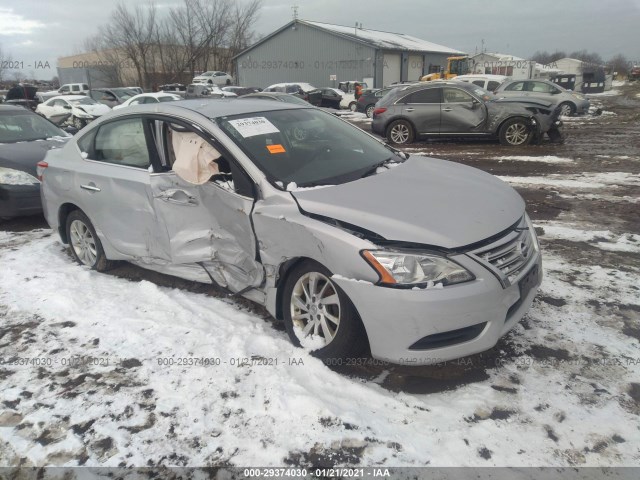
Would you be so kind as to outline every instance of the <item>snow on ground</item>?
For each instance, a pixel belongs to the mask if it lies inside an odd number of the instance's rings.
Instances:
[[[484,376],[471,383],[435,393],[420,393],[430,380],[412,383],[412,369],[383,368],[370,379],[335,372],[290,344],[285,334],[266,320],[231,301],[94,272],[75,264],[53,234],[46,230],[0,235],[0,352],[5,363],[0,368],[0,465],[15,464],[21,456],[27,464],[127,466],[185,465],[299,465],[319,457],[334,465],[454,466],[467,465],[558,466],[581,465],[637,465],[639,460],[640,349],[633,328],[625,334],[626,317],[621,314],[638,310],[637,271],[574,264],[548,249],[560,231],[552,229],[540,238],[545,252],[545,280],[533,310],[489,356],[469,357],[461,362],[485,362]],[[390,388],[392,378],[401,388]],[[616,301],[617,311],[606,307]]]
[[[618,234],[612,232],[608,230],[594,230],[598,226],[579,224],[573,224],[565,222],[547,221],[540,221],[536,223],[544,229],[544,235],[546,239],[558,239],[576,242],[588,242],[603,250],[640,253],[640,235],[630,233]]]
[[[586,94],[587,98],[595,97],[612,96],[616,96],[621,94],[620,90],[612,89],[611,90],[605,91],[601,93],[592,93]]]
[[[513,155],[508,156],[499,156],[491,158],[494,160],[505,161],[503,160],[512,161],[533,162],[548,163],[563,164],[572,163],[575,161],[570,158],[560,157],[552,155],[535,156]]]
[[[613,188],[617,186],[640,186],[640,175],[624,172],[601,172],[599,173],[569,174],[549,174],[545,176],[528,176],[524,177],[512,176],[499,176],[499,178],[512,184],[543,185],[554,187],[578,189],[592,189]]]

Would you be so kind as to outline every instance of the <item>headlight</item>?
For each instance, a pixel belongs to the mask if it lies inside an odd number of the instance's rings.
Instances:
[[[35,177],[25,172],[18,170],[2,167],[0,167],[0,184],[9,185],[27,185],[40,184],[39,180]]]
[[[382,251],[362,251],[363,256],[380,275],[380,283],[387,285],[407,286],[424,284],[431,285],[440,283],[445,286],[473,280],[474,276],[462,266],[442,256],[431,254],[416,254]]]

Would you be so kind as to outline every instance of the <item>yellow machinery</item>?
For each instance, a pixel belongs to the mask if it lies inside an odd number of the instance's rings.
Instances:
[[[425,81],[438,80],[442,79],[447,80],[455,77],[459,75],[463,75],[469,73],[469,56],[454,56],[447,58],[447,69],[443,72],[427,74],[420,78],[421,81]]]

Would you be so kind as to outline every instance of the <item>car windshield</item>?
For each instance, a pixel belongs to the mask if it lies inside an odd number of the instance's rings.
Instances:
[[[66,133],[45,119],[36,114],[31,113],[25,112],[6,114],[0,114],[0,143],[10,143],[39,140],[59,136],[68,136]]]
[[[138,95],[138,93],[132,90],[124,88],[113,88],[115,89],[111,89],[111,92],[115,95],[121,100],[126,100],[134,96]]]
[[[68,100],[70,104],[77,105],[94,105],[98,103],[96,101],[89,97],[85,97],[81,98],[69,100]]]
[[[349,125],[330,114],[314,108],[306,108],[263,112],[234,116],[222,117],[217,120],[219,125],[267,176],[272,181],[281,182],[283,187],[294,182],[299,187],[340,184],[355,180],[375,171],[375,167],[389,160],[402,161],[392,150],[357,128]]]

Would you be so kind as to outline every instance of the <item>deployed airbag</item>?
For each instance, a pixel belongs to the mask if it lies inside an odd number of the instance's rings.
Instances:
[[[201,185],[205,183],[214,175],[220,173],[216,160],[222,156],[214,147],[196,133],[172,131],[172,143],[176,160],[173,165],[173,169],[178,176],[184,180],[192,184]]]

